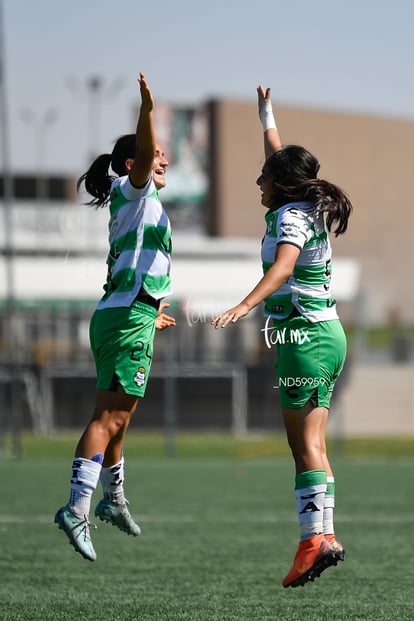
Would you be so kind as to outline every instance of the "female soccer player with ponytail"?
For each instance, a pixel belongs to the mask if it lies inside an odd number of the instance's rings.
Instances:
[[[344,548],[335,538],[333,520],[334,498],[334,477],[326,452],[325,432],[333,387],[343,367],[346,354],[346,338],[337,314],[335,301],[331,294],[331,247],[328,234],[332,229],[336,236],[346,231],[352,208],[350,201],[340,188],[318,177],[319,164],[316,158],[303,147],[294,145],[282,146],[272,110],[271,91],[258,86],[259,114],[264,132],[265,162],[257,182],[261,192],[261,201],[266,210],[266,230],[262,246],[263,277],[241,303],[216,317],[212,323],[217,328],[236,322],[261,302],[265,302],[265,314],[273,320],[274,328],[286,337],[277,340],[277,371],[280,403],[288,441],[296,466],[295,492],[300,533],[300,543],[291,569],[283,580],[283,587],[297,587],[315,579],[325,569],[344,559]]]
[[[99,302],[90,322],[90,339],[97,370],[97,386],[94,412],[77,446],[73,463],[69,501],[55,514],[55,521],[66,534],[71,545],[87,560],[96,561],[96,554],[91,540],[89,516],[92,495],[100,481],[104,495],[95,508],[95,515],[130,535],[137,536],[141,531],[130,513],[124,491],[124,472],[123,439],[139,399],[144,396],[151,366],[155,328],[161,330],[175,325],[175,320],[162,312],[167,305],[160,301],[171,292],[170,282],[171,229],[168,217],[160,202],[158,191],[165,186],[165,173],[168,163],[162,150],[156,142],[153,119],[153,97],[142,72],[139,77],[141,104],[136,133],[123,136],[117,140],[111,154],[101,154],[78,181],[78,191],[83,184],[92,198],[88,204],[98,207],[109,207],[109,250],[107,260],[107,281],[104,287],[105,293]]]

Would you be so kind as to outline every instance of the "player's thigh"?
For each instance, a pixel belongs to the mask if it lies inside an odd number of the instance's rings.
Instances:
[[[127,395],[132,395],[136,397],[144,397],[152,363],[156,310],[149,306],[141,303],[136,303],[129,309],[107,309],[96,313],[107,313],[94,320],[94,354],[97,372],[97,389],[117,393],[120,385]]]
[[[340,322],[336,320],[323,322],[312,323],[301,317],[296,317],[280,324],[278,329],[283,336],[279,341],[277,350],[278,354],[276,365],[280,401],[282,408],[289,408],[298,409],[310,402],[313,407],[322,407],[329,408],[332,393],[335,382],[343,366],[346,353],[346,339]]]

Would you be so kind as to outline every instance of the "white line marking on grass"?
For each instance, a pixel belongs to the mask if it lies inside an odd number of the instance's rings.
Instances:
[[[220,516],[216,514],[210,518],[207,516],[200,517],[196,515],[185,514],[181,515],[147,515],[134,516],[138,523],[171,524],[192,524],[196,523],[217,524],[268,524],[295,523],[297,520],[296,515],[266,514],[254,516],[251,515],[245,516],[238,514],[236,518],[225,515]],[[354,514],[352,515],[339,515],[335,516],[335,523],[349,523],[353,522],[363,524],[407,524],[414,523],[414,519],[412,515],[388,515],[360,516]],[[27,516],[0,514],[0,525],[23,524],[53,524],[54,520],[54,515],[33,515]]]

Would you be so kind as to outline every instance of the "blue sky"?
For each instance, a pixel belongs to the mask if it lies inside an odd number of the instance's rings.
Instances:
[[[141,0],[72,0],[66,3],[59,0],[0,0],[3,4],[5,57],[11,169],[22,173],[36,171],[37,133],[44,124],[48,128],[42,141],[41,166],[53,172],[78,175],[84,171],[90,142],[88,80],[97,75],[102,81],[103,102],[99,108],[96,142],[99,152],[109,152],[114,138],[121,133],[133,131],[132,105],[140,100],[136,78],[140,70],[146,74],[156,100],[185,105],[201,104],[215,97],[255,102],[257,83],[272,86],[274,104],[301,106],[414,120],[413,37],[414,3],[407,0],[262,0],[258,2],[234,0],[160,0],[146,3]]]

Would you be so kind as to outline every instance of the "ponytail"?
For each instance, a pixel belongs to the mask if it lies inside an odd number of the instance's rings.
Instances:
[[[126,165],[126,159],[135,157],[136,149],[136,138],[135,134],[127,134],[118,138],[114,146],[112,154],[103,154],[97,157],[91,165],[87,172],[80,177],[77,182],[77,191],[79,192],[83,181],[86,191],[95,198],[85,204],[94,206],[97,208],[105,206],[109,199],[111,184],[116,177],[109,174],[109,167],[119,176],[129,174]]]
[[[350,215],[352,211],[352,205],[349,199],[343,190],[339,187],[323,179],[315,179],[305,183],[303,198],[313,204],[317,213],[326,213],[326,224],[330,233],[336,223],[336,227],[333,231],[336,237],[346,232]]]
[[[335,236],[345,233],[348,225],[348,220],[352,211],[352,204],[343,190],[339,187],[327,181],[317,177],[320,166],[317,158],[303,147],[295,145],[288,145],[270,155],[265,164],[266,172],[272,176],[275,193],[271,208],[276,209],[287,203],[297,201],[306,201],[312,204],[317,214],[326,213],[326,223],[329,233],[336,223],[334,231]]]
[[[97,208],[105,206],[109,198],[109,195],[112,182],[115,178],[109,174],[109,169],[111,162],[111,154],[102,154],[96,158],[87,171],[77,180],[77,191],[79,192],[83,181],[84,183],[86,191],[94,198],[84,204],[94,206]]]

